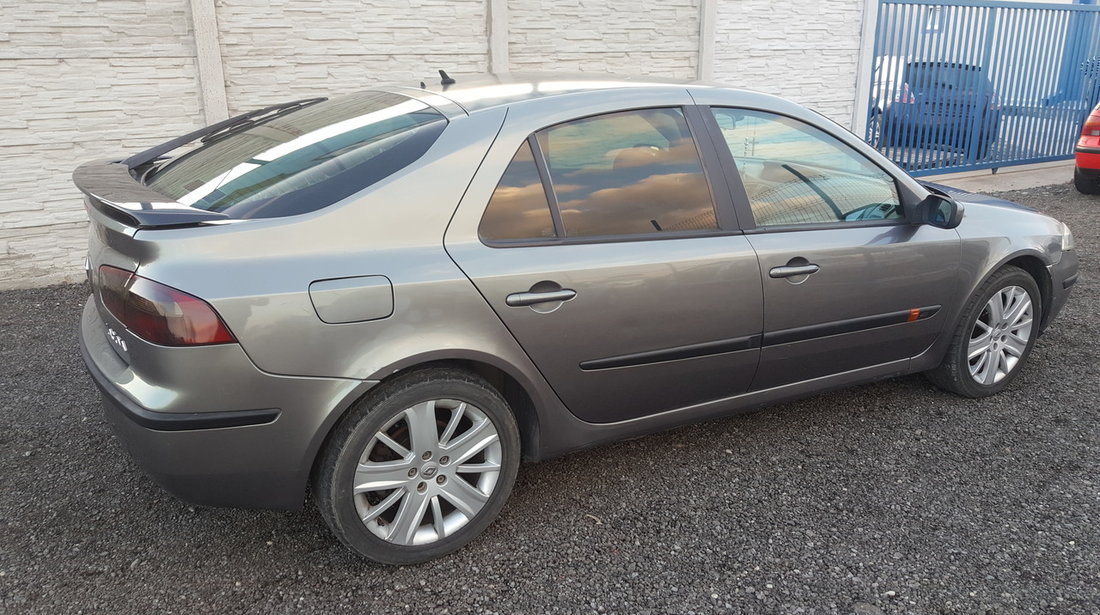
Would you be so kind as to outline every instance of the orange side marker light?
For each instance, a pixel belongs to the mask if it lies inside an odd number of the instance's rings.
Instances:
[[[921,310],[918,308],[914,308],[909,310],[909,314],[906,322],[912,322],[917,320],[920,316]]]

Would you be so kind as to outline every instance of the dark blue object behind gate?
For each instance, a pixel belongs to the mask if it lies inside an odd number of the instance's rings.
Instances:
[[[1072,158],[1074,145],[1084,118],[1100,97],[1100,5],[1061,5],[975,0],[946,3],[929,0],[881,0],[878,12],[866,139],[913,175],[988,168]]]

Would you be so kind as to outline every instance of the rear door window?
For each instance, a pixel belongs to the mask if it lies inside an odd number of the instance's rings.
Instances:
[[[241,129],[215,133],[197,148],[163,164],[149,175],[148,184],[151,188],[186,205],[200,209],[225,213],[233,217],[271,217],[304,213],[330,205],[397,172],[421,157],[439,137],[447,122],[443,115],[425,103],[393,93],[365,92],[309,105]]]
[[[546,163],[566,237],[614,236],[696,231],[712,231],[718,228],[713,201],[697,149],[681,109],[667,108],[625,111],[576,120],[548,128],[537,133],[538,142]]]

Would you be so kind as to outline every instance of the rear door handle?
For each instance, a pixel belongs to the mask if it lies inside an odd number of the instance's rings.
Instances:
[[[817,264],[811,264],[795,266],[782,266],[772,268],[769,272],[770,278],[787,278],[802,275],[809,275],[818,272],[820,268]]]
[[[513,307],[519,307],[535,305],[535,304],[559,301],[567,301],[574,298],[577,293],[571,289],[561,289],[559,290],[544,292],[522,292],[510,294],[506,297],[506,305]]]

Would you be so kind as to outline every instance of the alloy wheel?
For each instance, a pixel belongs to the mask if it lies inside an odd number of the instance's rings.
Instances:
[[[1034,326],[1032,300],[1027,291],[1019,286],[1008,286],[993,294],[975,322],[970,337],[967,354],[969,373],[977,383],[988,386],[999,382],[1015,369],[1023,355],[1031,338]]]
[[[404,546],[430,544],[452,535],[476,517],[485,506],[499,481],[502,459],[502,447],[496,427],[484,412],[471,404],[452,399],[436,399],[417,404],[398,413],[373,435],[358,460],[351,487],[356,511],[360,519],[371,533],[388,542]]]

